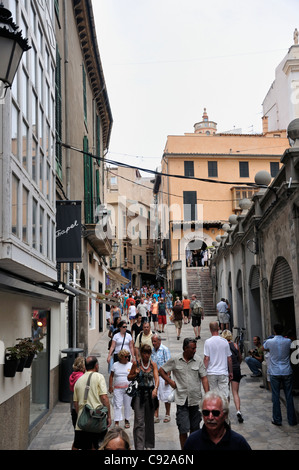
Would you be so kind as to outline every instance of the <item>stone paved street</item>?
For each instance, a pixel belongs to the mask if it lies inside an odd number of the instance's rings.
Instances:
[[[230,405],[230,413],[231,425],[234,430],[240,433],[247,439],[253,450],[299,450],[299,426],[289,427],[286,418],[286,409],[282,404],[283,424],[280,428],[271,424],[271,413],[272,405],[270,392],[260,387],[263,379],[250,377],[251,373],[244,361],[242,365],[242,373],[247,375],[241,379],[240,389],[241,409],[244,419],[244,424],[237,423],[236,412],[232,399]],[[69,404],[60,402],[56,406],[51,415],[31,444],[28,450],[70,450],[74,434],[70,416]],[[163,404],[160,409],[160,422],[155,424],[156,450],[167,450],[171,451],[180,450],[178,433],[175,420],[175,404],[171,405],[171,422],[163,423],[164,413]],[[169,347],[172,355],[182,351],[182,338],[193,336],[193,329],[189,324],[183,326],[181,339],[177,340],[174,324],[168,324],[163,339],[163,344]],[[106,360],[108,339],[106,332],[92,352],[99,355],[100,370],[108,381],[108,373]],[[202,323],[201,338],[198,342],[197,353],[203,356],[203,348],[204,340],[210,336],[209,327],[209,322],[215,319],[215,317],[206,317]],[[129,432],[132,444],[133,412]]]

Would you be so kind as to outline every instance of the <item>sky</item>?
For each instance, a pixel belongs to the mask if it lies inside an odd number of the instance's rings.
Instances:
[[[99,48],[113,120],[113,125],[107,159],[153,170],[159,167],[168,135],[182,135],[194,132],[194,124],[202,120],[203,110],[207,109],[209,119],[217,123],[218,132],[241,129],[243,133],[262,133],[262,103],[275,77],[275,70],[293,44],[293,35],[295,28],[299,28],[299,0],[176,0],[92,0]]]

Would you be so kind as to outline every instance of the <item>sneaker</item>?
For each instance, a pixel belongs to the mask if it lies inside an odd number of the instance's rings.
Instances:
[[[238,411],[237,414],[237,418],[239,422],[239,423],[243,423],[244,420],[240,411]]]

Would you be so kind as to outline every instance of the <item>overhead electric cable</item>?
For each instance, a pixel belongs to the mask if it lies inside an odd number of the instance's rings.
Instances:
[[[256,183],[244,182],[234,182],[217,180],[213,180],[209,178],[200,178],[192,176],[179,175],[160,172],[156,170],[147,169],[140,167],[110,160],[105,157],[101,157],[93,154],[89,152],[77,148],[65,143],[60,142],[60,145],[71,150],[90,156],[90,157],[116,166],[120,166],[126,168],[137,169],[144,172],[156,175],[182,179],[194,180],[203,182],[219,184],[236,185],[240,186],[241,185],[252,186],[257,187]]]

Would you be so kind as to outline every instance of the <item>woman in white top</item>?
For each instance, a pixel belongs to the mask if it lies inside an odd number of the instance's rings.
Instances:
[[[115,426],[119,426],[119,422],[123,420],[122,407],[124,407],[125,428],[130,428],[131,408],[131,402],[132,398],[125,393],[127,388],[129,384],[127,377],[131,369],[132,365],[130,361],[130,355],[129,350],[123,349],[118,353],[118,361],[113,364],[110,375],[109,380],[109,393],[113,393],[114,418]]]
[[[121,321],[118,326],[119,332],[115,333],[112,339],[111,345],[108,356],[107,361],[109,365],[113,353],[114,355],[114,362],[118,361],[118,354],[121,350],[125,348],[131,352],[131,360],[134,360],[134,343],[131,334],[127,332],[127,325],[126,321]]]

